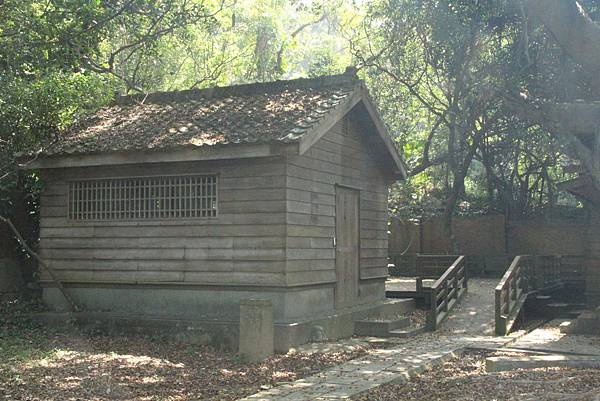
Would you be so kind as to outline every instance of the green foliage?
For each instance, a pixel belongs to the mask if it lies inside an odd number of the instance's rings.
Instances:
[[[0,28],[0,69],[1,73],[23,77],[38,77],[46,71],[71,71],[82,66],[82,55],[93,55],[97,53],[98,45],[106,28],[104,24],[95,30],[93,27],[95,23],[104,19],[106,11],[100,0],[66,0],[50,1],[28,0],[6,0],[0,3],[0,20],[4,22]]]
[[[116,93],[144,92],[185,89],[260,80],[269,80],[311,74],[342,72],[350,60],[339,27],[352,19],[354,6],[341,1],[289,2],[285,1],[165,0],[58,0],[6,0],[0,2],[0,85],[0,210],[3,216],[12,215],[15,199],[21,203],[23,198],[14,195],[24,187],[33,195],[25,198],[28,213],[35,218],[37,209],[36,195],[43,183],[34,175],[18,179],[17,162],[26,163],[33,158],[32,154],[55,141],[60,141],[61,133],[83,115],[110,103]],[[34,242],[36,233],[30,233]]]
[[[531,127],[516,119],[509,100],[511,92],[518,93],[532,83],[532,66],[524,66],[523,21],[516,2],[497,0],[488,2],[421,0],[383,0],[372,4],[362,28],[355,31],[352,38],[354,54],[365,71],[386,122],[404,151],[411,170],[417,174],[392,190],[391,212],[408,215],[446,213],[482,213],[509,209],[526,215],[557,203],[555,183],[565,178],[557,166],[565,145],[538,127]],[[548,40],[542,32],[535,42],[548,48]],[[544,55],[554,64],[559,55]]]
[[[24,151],[36,151],[56,140],[60,139],[59,132],[70,125],[79,116],[106,104],[112,97],[111,85],[96,74],[68,73],[56,71],[33,80],[16,76],[0,75],[0,86],[3,90],[0,94],[0,173],[0,211],[5,214],[11,209],[10,196],[17,183],[17,158]],[[29,181],[35,193],[38,181],[33,178]],[[35,156],[22,156],[20,162],[26,163]]]
[[[149,92],[338,73],[350,64],[358,64],[390,129],[414,173],[407,182],[393,186],[391,212],[410,216],[445,212],[468,213],[511,210],[526,214],[566,200],[557,195],[555,183],[565,178],[558,166],[564,159],[564,145],[539,128],[528,126],[515,119],[506,94],[535,91],[556,100],[569,91],[585,97],[585,89],[577,83],[574,88],[559,84],[567,73],[576,75],[576,67],[564,61],[563,55],[541,27],[526,25],[517,1],[499,0],[483,2],[440,0],[379,0],[372,2],[348,2],[340,0],[291,1],[167,0],[6,0],[0,3],[0,113],[0,212],[10,212],[9,195],[16,185],[16,155],[25,149],[39,149],[53,140],[60,140],[60,132],[84,114],[110,103],[114,93]],[[593,17],[599,11],[594,2],[586,0]],[[41,184],[35,177],[29,181],[35,188]]]

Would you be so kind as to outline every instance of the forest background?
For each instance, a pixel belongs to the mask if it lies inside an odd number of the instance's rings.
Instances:
[[[27,211],[35,220],[40,182],[35,175],[17,174],[17,156],[25,149],[39,149],[60,138],[63,131],[87,114],[111,103],[118,95],[167,91],[341,73],[349,64],[357,67],[360,77],[365,80],[389,130],[409,165],[410,177],[391,188],[390,207],[391,215],[402,218],[442,215],[449,225],[453,216],[498,213],[520,216],[537,215],[557,210],[582,208],[579,201],[556,188],[558,183],[572,177],[579,169],[578,144],[556,127],[534,118],[544,104],[594,100],[596,91],[588,73],[555,38],[536,5],[557,11],[559,1],[522,0],[377,0],[373,1],[309,0],[0,0],[0,216],[11,217],[19,193],[26,193]],[[596,21],[600,8],[594,0],[571,1],[586,18]]]

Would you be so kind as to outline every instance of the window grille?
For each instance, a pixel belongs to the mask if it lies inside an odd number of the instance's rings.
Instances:
[[[217,213],[217,175],[205,175],[203,176],[167,176],[124,178],[91,180],[71,181],[69,187],[69,218],[75,220],[113,220],[193,218],[216,217]]]

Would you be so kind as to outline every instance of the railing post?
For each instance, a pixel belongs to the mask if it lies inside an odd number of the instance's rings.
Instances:
[[[530,277],[531,281],[530,282],[533,288],[535,289],[539,288],[539,282],[538,284],[539,276],[538,278],[539,274],[538,272],[539,268],[539,258],[537,255],[533,255],[531,259],[531,263],[530,267],[531,267]]]
[[[449,290],[448,281],[445,281],[444,284],[443,289],[444,293],[443,302],[443,310],[446,314],[448,311],[448,306],[449,294]]]
[[[468,288],[468,271],[466,265],[466,261],[465,263],[463,258],[463,278],[463,287],[466,291]]]
[[[510,299],[514,300],[515,302],[517,299],[517,275],[515,275],[511,278],[510,283]]]
[[[455,297],[458,298],[459,284],[458,286],[459,279],[458,274],[454,274],[454,276],[452,282],[452,286],[455,292]]]
[[[427,320],[426,324],[429,331],[435,331],[437,328],[437,291],[431,289],[430,294],[430,308],[426,316]]]
[[[502,309],[503,305],[502,300],[502,290],[496,289],[495,292],[495,331],[497,335],[505,336],[506,332],[506,323],[502,316]]]
[[[529,277],[530,273],[530,268],[531,260],[529,256],[528,256],[523,260],[522,258],[523,264],[521,268],[521,274],[522,280],[521,278],[522,287],[523,291],[524,291],[528,292],[530,287]]]

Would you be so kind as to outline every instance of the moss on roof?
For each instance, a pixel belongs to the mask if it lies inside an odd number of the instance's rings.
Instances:
[[[44,156],[95,153],[132,150],[167,149],[186,147],[223,145],[241,143],[295,142],[315,126],[334,108],[350,98],[353,91],[363,83],[352,73],[309,79],[301,79],[172,92],[165,92],[124,97],[115,105],[103,109],[83,120],[64,133],[56,143],[44,151]]]

